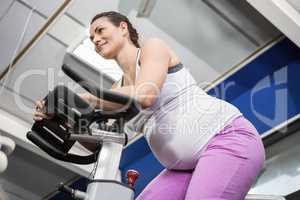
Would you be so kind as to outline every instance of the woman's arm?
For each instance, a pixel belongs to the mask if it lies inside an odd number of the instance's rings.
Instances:
[[[165,79],[167,72],[170,55],[166,46],[161,40],[157,39],[148,39],[141,50],[141,68],[139,77],[134,85],[119,87],[117,87],[117,82],[112,86],[111,91],[126,95],[136,99],[142,106],[143,108],[150,107],[155,101],[161,89]],[[103,100],[88,93],[84,93],[89,95],[88,98],[88,102],[92,104],[96,108],[107,110],[114,110],[121,109],[123,105]],[[95,146],[87,143],[82,143],[85,147],[91,150],[95,150]]]
[[[137,100],[141,104],[143,108],[150,107],[155,101],[161,89],[165,79],[167,72],[170,58],[170,54],[168,49],[164,42],[156,38],[152,38],[147,40],[144,45],[141,49],[141,59],[140,57],[141,64],[141,68],[139,77],[134,85],[119,87],[114,87],[110,90],[118,93],[129,96]],[[100,108],[105,110],[109,110],[120,109],[123,105],[106,101],[98,98],[94,96],[91,96],[91,102],[94,102],[95,108]]]

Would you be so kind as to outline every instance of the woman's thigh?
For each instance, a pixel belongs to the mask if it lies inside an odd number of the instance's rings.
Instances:
[[[192,175],[192,172],[186,171],[173,171],[165,169],[155,178],[151,181],[137,198],[136,200],[184,200],[187,188]]]
[[[206,149],[202,154],[193,173],[186,195],[186,200],[194,200],[198,199],[205,200],[242,200],[245,196],[256,179],[262,167],[265,156],[264,148],[260,137],[253,126],[243,119],[237,120],[224,130],[216,135],[209,143]]]

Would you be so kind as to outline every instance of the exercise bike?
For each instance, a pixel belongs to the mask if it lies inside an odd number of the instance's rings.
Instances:
[[[70,195],[75,199],[84,200],[134,200],[134,184],[140,174],[136,170],[130,170],[127,172],[128,182],[127,184],[120,182],[117,177],[122,150],[128,141],[127,136],[124,132],[124,124],[129,120],[138,114],[139,110],[137,102],[129,97],[114,93],[108,90],[98,88],[79,74],[72,70],[71,66],[64,64],[62,68],[65,73],[89,92],[98,97],[105,100],[124,105],[124,109],[112,114],[101,110],[95,110],[75,93],[63,86],[58,86],[45,97],[45,112],[53,116],[51,119],[44,119],[33,124],[31,131],[27,133],[27,138],[48,154],[57,159],[78,164],[88,164],[98,162],[93,178],[89,181],[86,192],[75,190],[62,184],[59,186],[59,190]],[[69,151],[76,141],[96,145],[94,153],[85,156],[70,153]],[[284,200],[284,198],[275,196],[265,195],[247,195],[246,200]]]
[[[8,159],[7,157],[14,151],[15,147],[15,142],[9,138],[5,136],[0,135],[0,174],[6,170],[8,165]],[[3,200],[8,200],[8,196],[7,196],[0,183],[0,199]]]
[[[138,113],[137,105],[135,101],[128,97],[95,87],[92,83],[86,80],[78,73],[72,71],[71,67],[67,65],[63,65],[62,69],[66,74],[88,91],[99,98],[124,105],[124,108],[117,112],[113,113],[106,113],[101,110],[95,110],[86,102],[80,97],[65,86],[58,86],[45,97],[45,112],[53,116],[51,119],[44,119],[33,124],[31,131],[27,133],[27,138],[48,154],[57,159],[78,164],[83,164],[98,163],[93,178],[89,183],[86,192],[78,191],[63,185],[58,186],[60,191],[70,194],[74,199],[89,200],[101,199],[106,200],[117,199],[132,200],[134,197],[134,191],[133,186],[138,176],[138,172],[133,170],[128,170],[128,184],[124,184],[118,181],[117,177],[122,150],[127,143],[127,135],[123,132],[124,123],[130,119]],[[80,155],[68,153],[76,141],[83,143],[89,143],[95,146],[96,144],[95,152],[89,155]]]

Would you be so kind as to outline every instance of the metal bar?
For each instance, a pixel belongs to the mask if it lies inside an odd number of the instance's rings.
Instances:
[[[214,80],[208,85],[203,88],[206,92],[215,87],[223,81],[225,80],[232,75],[245,66],[250,62],[266,51],[273,46],[284,39],[286,37],[282,34],[280,34],[280,35],[272,39],[263,46],[259,48],[252,53],[244,59],[237,64],[233,66],[228,70],[221,76]]]
[[[288,120],[282,123],[276,127],[270,130],[268,135],[264,137],[262,137],[265,148],[289,136],[296,133],[300,130],[300,124],[299,115],[298,115],[292,120]],[[277,127],[280,127],[280,129],[277,129]]]
[[[1,16],[0,17],[0,23],[8,13],[12,7],[14,3],[16,0],[13,0],[5,10]]]
[[[52,16],[50,16],[44,25],[38,32],[25,46],[18,54],[13,60],[11,63],[11,65],[8,65],[5,69],[0,75],[0,80],[7,74],[11,66],[12,69],[25,55],[37,42],[47,31],[48,29],[55,21],[60,15],[67,7],[71,2],[73,0],[65,0],[60,7],[56,10]]]
[[[85,135],[71,134],[69,139],[71,140],[75,140],[81,142],[95,143],[104,142],[112,142],[124,145],[125,143],[125,135],[123,134],[117,134],[119,135],[113,134],[104,133],[100,135]]]
[[[84,27],[86,27],[86,25],[77,19],[73,16],[67,12],[64,14],[74,21],[80,25]]]
[[[22,98],[29,102],[31,102],[33,105],[35,101],[32,99],[31,99],[28,97],[22,94],[17,92],[12,89],[1,83],[0,84],[0,89],[2,87],[9,91],[10,92],[20,96]]]
[[[47,19],[47,16],[46,15],[42,13],[38,10],[33,7],[27,2],[23,0],[18,0],[16,1],[29,9],[34,9],[35,14],[36,13],[40,16],[45,19]]]
[[[97,162],[99,163],[95,172],[94,179],[95,180],[103,179],[108,180],[118,180],[117,178],[119,167],[120,160],[123,148],[123,145],[115,143],[108,142],[104,142],[102,146],[100,154],[99,154]]]
[[[51,34],[48,32],[45,34],[50,37],[54,40],[59,43],[63,46],[67,48],[68,46],[68,44],[67,44],[55,36]]]
[[[42,200],[48,200],[52,198],[58,194],[61,193],[56,189],[54,190],[48,194],[47,194],[40,199]],[[74,175],[76,176],[72,177],[68,180],[63,183],[65,185],[69,185],[77,181],[81,178],[82,178],[82,177],[78,175]]]

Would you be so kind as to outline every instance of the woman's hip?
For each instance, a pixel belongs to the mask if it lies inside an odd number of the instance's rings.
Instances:
[[[243,116],[239,116],[234,119],[213,137],[207,144],[203,154],[217,152],[222,153],[229,154],[236,157],[244,159],[252,160],[256,162],[261,163],[265,160],[265,150],[260,136],[255,127]]]

